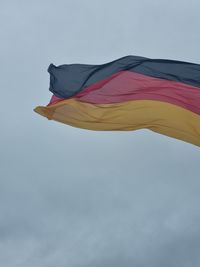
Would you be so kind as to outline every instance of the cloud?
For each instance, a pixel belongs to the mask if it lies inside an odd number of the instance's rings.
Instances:
[[[55,266],[82,267],[132,266],[147,267],[182,267],[199,266],[200,260],[198,251],[200,239],[199,192],[199,149],[189,144],[144,130],[124,133],[116,132],[93,132],[78,129],[46,120],[33,112],[34,106],[47,103],[51,94],[48,91],[49,77],[46,70],[50,62],[57,64],[78,62],[99,64],[127,54],[133,54],[157,58],[168,58],[200,62],[199,54],[199,2],[194,0],[190,2],[175,0],[172,5],[167,1],[151,1],[143,0],[138,3],[128,0],[121,2],[111,1],[39,1],[29,2],[21,0],[16,2],[2,1],[2,7],[0,11],[1,56],[1,108],[2,112],[1,125],[0,156],[1,160],[0,181],[0,266],[9,267],[51,267]]]

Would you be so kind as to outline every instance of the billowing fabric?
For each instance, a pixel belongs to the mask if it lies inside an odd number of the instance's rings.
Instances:
[[[48,118],[76,127],[93,130],[118,130],[123,131],[140,129],[144,128],[200,146],[200,65],[186,62],[158,59],[150,59],[142,57],[132,56],[127,56],[106,64],[98,65],[73,64],[67,65],[62,65],[57,67],[51,64],[48,69],[50,76],[50,90],[53,94],[50,103],[45,107],[37,107],[35,111]]]

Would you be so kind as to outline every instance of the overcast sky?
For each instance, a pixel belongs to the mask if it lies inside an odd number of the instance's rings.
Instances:
[[[166,0],[55,0],[23,0],[0,0],[0,76],[1,104],[0,173],[0,267],[168,267],[200,267],[200,148],[187,143],[145,130],[126,132],[98,132],[79,129],[48,120],[33,112],[34,106],[47,104],[50,98],[48,66],[51,62],[56,65],[74,63],[101,64],[126,55],[136,55],[157,58],[175,59],[200,63],[200,1]]]

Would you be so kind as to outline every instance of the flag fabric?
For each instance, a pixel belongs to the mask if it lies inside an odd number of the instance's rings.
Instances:
[[[35,108],[36,112],[50,119],[76,127],[93,130],[116,131],[124,131],[135,130],[144,128],[200,146],[200,64],[172,60],[158,59],[152,59],[135,56],[127,56],[111,62],[99,65],[73,64],[56,66],[51,63],[47,71],[50,73],[50,90],[53,94],[49,104],[46,106],[40,106]]]

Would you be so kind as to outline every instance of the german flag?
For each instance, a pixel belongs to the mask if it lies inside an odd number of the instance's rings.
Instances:
[[[51,63],[47,71],[50,73],[50,90],[53,94],[50,102],[46,107],[40,106],[35,108],[36,112],[50,119],[76,127],[93,130],[114,131],[126,131],[146,128],[156,132],[200,146],[200,65],[186,62],[172,60],[158,59],[152,59],[135,56],[127,56],[111,62],[99,65],[72,64],[56,66]]]

